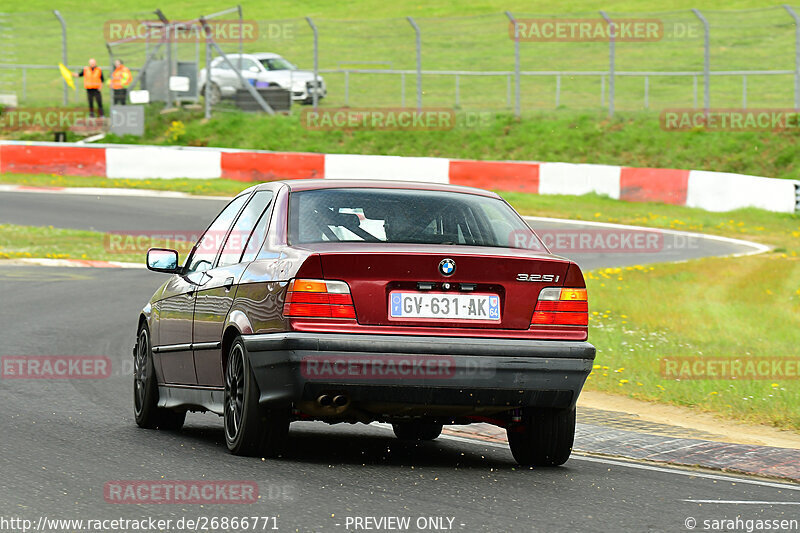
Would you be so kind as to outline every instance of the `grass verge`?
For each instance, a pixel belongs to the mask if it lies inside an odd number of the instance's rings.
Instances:
[[[526,114],[521,121],[506,113],[479,112],[473,124],[465,113],[459,113],[455,128],[445,131],[310,131],[302,125],[297,111],[290,115],[264,116],[233,111],[217,114],[206,122],[199,110],[182,109],[162,115],[157,104],[148,109],[144,137],[108,135],[102,142],[139,144],[204,146],[298,152],[369,154],[492,160],[547,161],[721,171],[779,178],[795,178],[800,168],[800,137],[796,130],[778,131],[731,132],[697,130],[682,132],[661,129],[658,113],[637,112],[619,113],[613,120],[600,112],[551,111]],[[15,136],[27,140],[52,140],[52,133],[30,133]],[[68,134],[68,140],[79,140],[74,134]]]
[[[584,219],[680,229],[751,239],[776,247],[771,253],[739,258],[708,258],[681,263],[602,269],[585,273],[590,295],[590,340],[598,347],[597,363],[586,387],[639,399],[692,407],[726,417],[800,431],[800,382],[785,375],[756,380],[676,380],[661,375],[661,359],[685,356],[747,360],[762,357],[800,359],[800,216],[770,213],[752,209],[726,213],[712,213],[678,206],[626,203],[590,195],[578,197],[507,194],[503,195],[523,214]],[[0,258],[36,256],[131,261],[143,261],[142,253],[124,254],[109,250],[106,235],[96,232],[4,225],[0,227]],[[186,179],[189,192],[205,183],[210,190],[215,184]],[[232,182],[227,193],[233,194],[245,185]]]

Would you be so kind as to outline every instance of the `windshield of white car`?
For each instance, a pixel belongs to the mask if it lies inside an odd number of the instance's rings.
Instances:
[[[261,59],[260,61],[264,67],[268,70],[296,70],[296,66],[295,66],[286,60],[282,58],[272,58],[268,59]]]

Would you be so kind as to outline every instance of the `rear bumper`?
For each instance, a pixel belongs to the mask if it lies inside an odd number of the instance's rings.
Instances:
[[[587,342],[508,339],[366,335],[288,332],[283,333],[244,335],[243,339],[260,392],[260,402],[265,405],[310,402],[323,393],[346,394],[353,405],[368,412],[396,411],[403,406],[417,414],[428,408],[440,414],[464,414],[495,411],[517,407],[570,407],[574,405],[593,364],[596,349]]]

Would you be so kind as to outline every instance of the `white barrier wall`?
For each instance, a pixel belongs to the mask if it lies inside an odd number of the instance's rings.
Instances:
[[[437,158],[369,155],[254,152],[214,148],[168,147],[139,145],[47,143],[23,141],[0,141],[0,172],[19,173],[38,173],[137,179],[160,178],[195,178],[210,179],[223,177],[245,181],[273,180],[324,176],[328,179],[385,180],[401,180],[474,186],[483,188],[544,194],[580,195],[594,193],[628,201],[660,201],[720,212],[747,207],[754,207],[776,212],[794,213],[796,205],[795,187],[798,181],[708,171],[623,168],[618,166],[560,163],[463,161]]]
[[[106,150],[106,176],[110,178],[129,178],[133,179],[164,178],[168,179],[181,178],[211,179],[221,177],[221,154],[219,150],[213,149],[177,149],[172,147],[134,146],[117,148],[109,146]]]
[[[621,167],[617,166],[559,163],[540,163],[539,194],[548,194],[581,195],[591,193],[595,193],[608,196],[615,199],[620,199],[620,179]]]
[[[325,179],[361,179],[418,181],[449,184],[449,159],[439,158],[368,155],[326,154],[325,159]]]
[[[716,212],[727,211],[744,207],[754,207],[776,212],[794,213],[795,209],[795,180],[775,179],[736,174],[693,170],[689,175],[686,205],[690,207],[696,207]]]

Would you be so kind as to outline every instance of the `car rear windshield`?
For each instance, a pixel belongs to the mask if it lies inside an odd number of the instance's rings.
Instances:
[[[496,198],[464,193],[394,189],[319,189],[293,192],[290,197],[290,210],[289,237],[292,244],[332,242],[373,242],[479,246],[545,249],[539,240],[515,212],[504,202]]]

